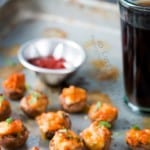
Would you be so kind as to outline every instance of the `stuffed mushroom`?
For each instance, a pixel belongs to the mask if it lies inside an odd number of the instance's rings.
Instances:
[[[82,111],[86,104],[87,96],[86,90],[83,89],[78,87],[72,86],[68,87],[70,88],[64,88],[61,93],[59,98],[60,104],[65,111],[72,113],[78,112]]]
[[[12,74],[4,81],[2,85],[5,95],[9,98],[13,100],[21,100],[19,99],[23,97],[26,90],[25,85],[25,77],[23,73],[15,73],[13,74]]]
[[[22,121],[18,119],[13,120],[12,118],[7,118],[9,119],[5,119],[7,120],[5,121],[0,122],[0,145],[5,148],[8,149],[15,149],[20,147],[25,144],[26,140],[27,140],[28,136],[29,133],[27,129],[24,125]]]
[[[48,100],[47,96],[43,93],[39,91],[35,90],[36,91],[33,91],[29,94],[21,99],[20,106],[20,107],[25,114],[30,117],[33,118],[37,116],[46,111],[48,104]]]
[[[49,149],[52,150],[85,150],[85,146],[82,140],[79,135],[78,135],[73,131],[69,129],[61,129],[57,131],[56,132],[54,136],[51,140],[49,145]]]
[[[150,150],[150,129],[142,129],[136,128],[133,128],[129,129],[126,133],[126,135],[125,140],[129,147],[133,150]]]
[[[110,145],[111,139],[111,131],[108,129],[112,126],[107,122],[103,121],[97,121],[99,120],[95,121],[88,127],[81,132],[80,135],[84,142],[86,146],[87,150],[108,150]]]
[[[65,128],[67,129],[71,128],[71,122],[70,118],[68,114],[62,111],[58,111],[56,112],[52,112],[42,113],[41,115],[36,117],[36,120],[40,130],[43,138],[51,139],[54,135],[57,130]]]

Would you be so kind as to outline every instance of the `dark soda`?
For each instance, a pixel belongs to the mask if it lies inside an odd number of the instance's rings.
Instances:
[[[137,8],[134,9],[130,7],[126,8],[122,6],[120,7],[121,15],[122,42],[123,56],[124,79],[125,91],[128,99],[131,103],[140,108],[145,108],[150,110],[150,9],[149,12],[150,6],[150,1],[146,3],[139,1],[139,5],[147,7],[147,10],[145,11],[140,10]]]

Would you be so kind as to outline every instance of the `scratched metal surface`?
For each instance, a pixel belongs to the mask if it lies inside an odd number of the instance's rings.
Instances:
[[[130,111],[123,102],[124,91],[123,86],[122,68],[120,35],[119,16],[119,11],[117,5],[104,2],[99,3],[98,1],[86,0],[74,1],[76,0],[32,0],[28,1],[24,0],[14,0],[9,2],[0,9],[0,83],[12,72],[20,70],[25,72],[26,78],[26,82],[33,88],[37,88],[44,91],[48,96],[50,100],[50,104],[48,108],[48,111],[61,109],[58,103],[58,95],[63,87],[72,84],[85,88],[88,92],[88,103],[91,103],[105,97],[103,101],[109,101],[119,108],[119,116],[114,125],[112,131],[114,133],[111,145],[109,150],[128,150],[127,146],[124,140],[124,136],[127,129],[133,124],[137,124],[142,127],[150,127],[150,120],[149,115],[137,114]],[[39,37],[58,37],[67,38],[75,41],[84,47],[87,57],[86,61],[82,67],[62,84],[57,87],[51,87],[44,84],[36,77],[34,73],[22,67],[19,63],[17,57],[17,52],[21,44],[27,41]],[[49,141],[47,140],[41,139],[38,127],[34,120],[27,118],[21,111],[19,107],[19,102],[10,101],[12,105],[12,116],[18,117],[23,120],[30,132],[29,138],[26,144],[21,150],[25,150],[29,149],[33,146],[39,146],[41,150],[47,150]],[[72,122],[72,129],[78,133],[88,126],[90,122],[87,117],[87,113],[82,113],[80,114],[70,114]],[[109,75],[107,71],[115,67],[115,73],[119,73],[115,77],[113,73]],[[101,65],[106,61],[105,65]],[[108,94],[105,96],[102,93]],[[109,95],[110,99],[107,99]],[[1,86],[0,91],[2,92]]]

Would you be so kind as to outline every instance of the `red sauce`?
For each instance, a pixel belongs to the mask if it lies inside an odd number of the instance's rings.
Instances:
[[[42,68],[55,69],[61,69],[65,68],[64,64],[65,60],[64,58],[57,59],[54,57],[50,55],[51,56],[43,57],[39,57],[30,59],[27,61],[34,65]]]

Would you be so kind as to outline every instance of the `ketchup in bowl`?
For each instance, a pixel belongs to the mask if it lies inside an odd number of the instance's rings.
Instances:
[[[67,61],[63,58],[56,59],[54,56],[50,55],[49,56],[43,57],[32,58],[27,61],[29,62],[33,65],[43,68],[52,69],[64,69],[65,68],[64,63]]]

